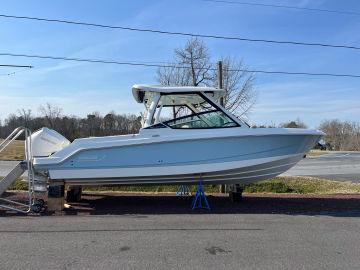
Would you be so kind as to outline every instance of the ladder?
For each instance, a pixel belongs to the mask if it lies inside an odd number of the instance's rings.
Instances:
[[[0,197],[0,202],[1,201],[8,204],[0,204],[0,208],[11,210],[22,213],[37,212],[41,211],[44,203],[43,200],[36,200],[34,194],[35,181],[34,172],[32,164],[32,155],[31,136],[31,132],[28,128],[24,127],[18,127],[5,139],[0,144],[0,154],[15,140],[24,133],[25,139],[25,160],[18,163],[0,182],[0,196],[26,171],[27,171],[28,188],[27,193],[27,203],[23,203],[3,198]]]

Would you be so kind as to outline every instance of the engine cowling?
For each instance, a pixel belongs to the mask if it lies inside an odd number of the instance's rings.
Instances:
[[[38,130],[31,135],[31,139],[33,156],[36,157],[44,157],[49,156],[54,153],[62,149],[70,144],[70,141],[60,134],[54,130],[45,127]]]

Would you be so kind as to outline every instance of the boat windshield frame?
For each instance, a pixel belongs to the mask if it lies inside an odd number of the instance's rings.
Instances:
[[[157,108],[162,107],[167,107],[180,106],[187,107],[192,113],[187,115],[173,118],[169,120],[164,121],[155,123],[143,128],[148,129],[166,128],[187,130],[198,129],[210,129],[229,128],[242,127],[243,125],[242,121],[234,116],[230,113],[224,108],[215,101],[210,98],[206,92],[173,92],[171,93],[160,93],[160,95],[157,99],[156,104],[153,109],[153,111],[148,110],[150,111],[146,112],[154,118],[154,114]],[[168,96],[170,95],[197,95],[214,108],[213,110],[204,111],[198,112],[195,111],[186,104],[163,105],[159,105],[162,96]],[[221,125],[215,125],[213,121],[207,120],[214,126],[194,127],[190,126],[184,127],[176,127],[176,126],[183,123],[176,124],[175,122],[182,119],[197,117],[197,120],[191,120],[191,122],[199,121],[206,122],[206,120],[200,119],[202,115],[210,114],[211,113],[218,113],[220,118],[228,121]],[[171,121],[175,123],[174,125],[170,125]],[[230,123],[232,125],[227,125]]]

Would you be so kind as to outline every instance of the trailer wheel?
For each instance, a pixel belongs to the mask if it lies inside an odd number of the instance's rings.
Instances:
[[[42,199],[36,199],[34,204],[39,205],[42,207],[45,205],[45,201]]]
[[[31,210],[35,213],[40,213],[42,211],[43,207],[42,205],[38,204],[34,204],[31,206]]]

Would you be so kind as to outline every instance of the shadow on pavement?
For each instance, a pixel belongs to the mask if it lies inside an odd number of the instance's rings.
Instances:
[[[112,193],[87,193],[82,196],[82,201],[75,203],[70,203],[71,208],[63,210],[65,215],[133,215],[138,218],[145,218],[149,215],[174,214],[270,214],[303,215],[314,216],[318,215],[340,217],[360,217],[360,194],[311,195],[289,194],[245,194],[242,201],[233,204],[226,195],[220,195],[216,194],[207,196],[211,211],[200,209],[192,210],[191,207],[193,197],[178,197],[173,194],[156,194]],[[26,194],[17,192],[6,192],[5,197],[25,202]],[[6,216],[21,215],[14,212],[11,212],[0,209],[0,216]]]
[[[175,214],[275,214],[298,215],[322,215],[342,217],[360,217],[360,195],[336,195],[322,196],[292,195],[270,195],[258,194],[244,195],[242,202],[232,203],[226,195],[210,195],[207,197],[211,208],[211,211],[201,209],[191,210],[192,197],[179,197],[172,195],[106,194],[85,194],[80,202],[71,204],[71,208],[64,212],[69,215],[85,214],[96,215],[127,215],[125,214],[140,215]]]

